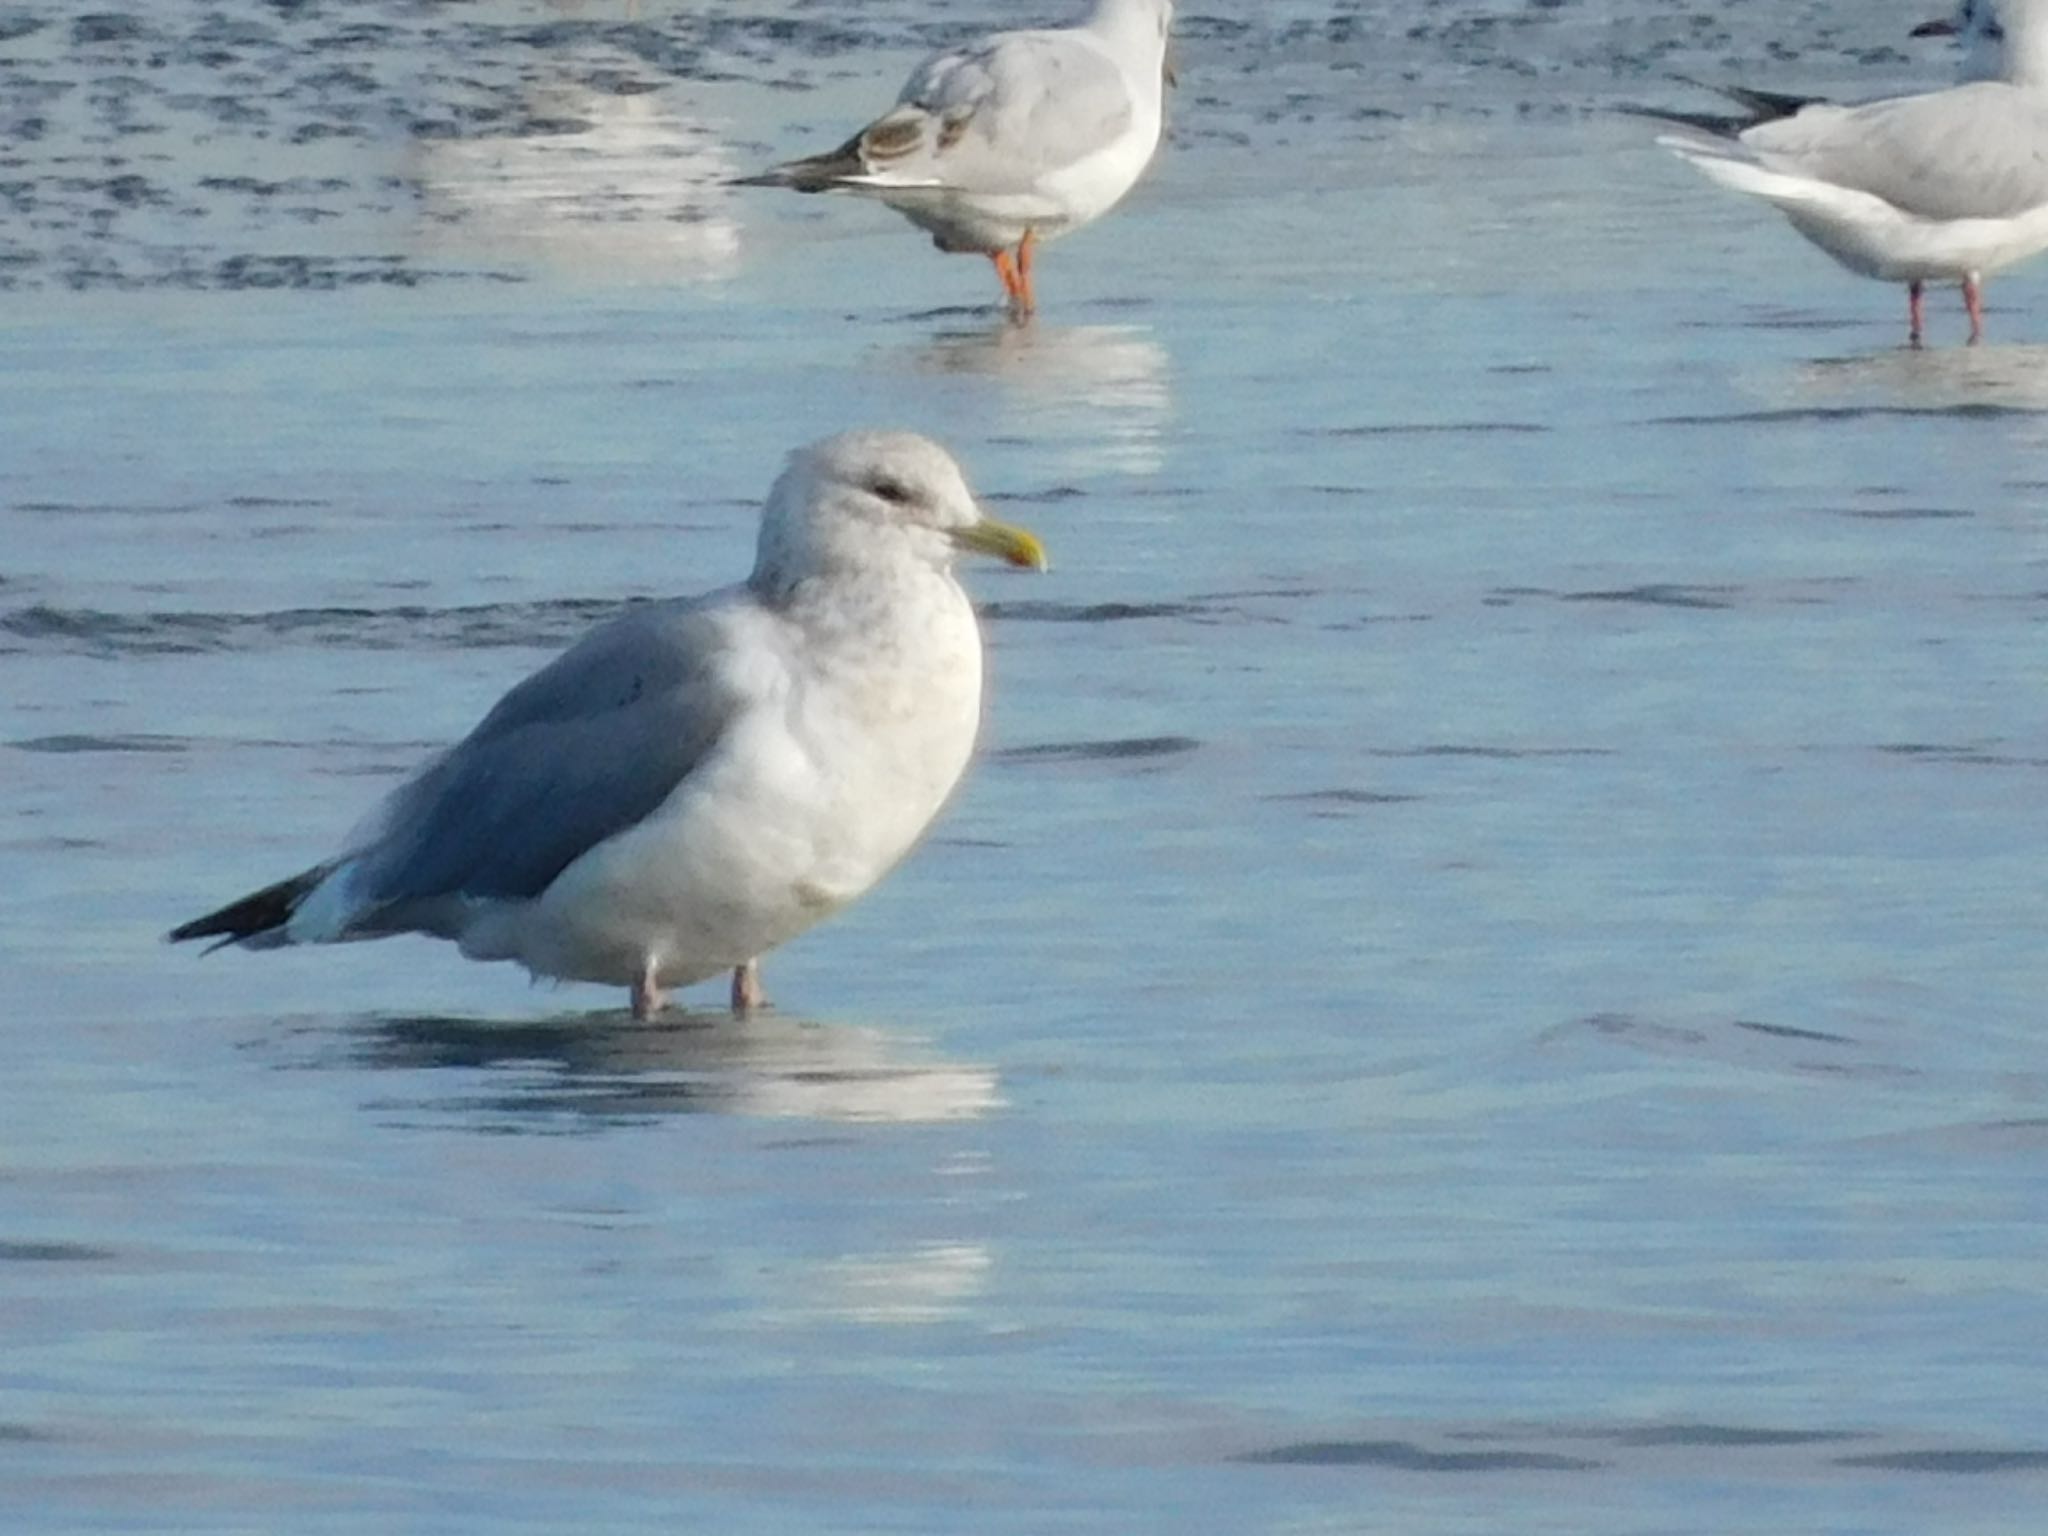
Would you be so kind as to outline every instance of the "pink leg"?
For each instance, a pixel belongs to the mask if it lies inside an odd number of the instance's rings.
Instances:
[[[738,1017],[767,1007],[768,1000],[761,981],[758,959],[751,959],[734,969],[731,988],[731,1010]]]
[[[650,958],[643,962],[642,970],[633,983],[631,991],[631,1005],[633,1017],[640,1021],[646,1021],[665,1007],[667,1001],[657,982],[657,968],[655,962]]]
[[[1921,344],[1924,326],[1924,290],[1922,281],[1914,280],[1909,283],[1909,344],[1916,347]]]
[[[1965,275],[1962,286],[1964,299],[1971,326],[1969,340],[1971,344],[1980,343],[1983,335],[1983,311],[1981,282],[1975,273]]]

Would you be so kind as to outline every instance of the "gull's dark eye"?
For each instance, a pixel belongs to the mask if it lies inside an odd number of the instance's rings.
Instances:
[[[868,481],[867,488],[871,493],[892,504],[907,505],[914,500],[912,493],[901,481],[888,476],[878,476]]]

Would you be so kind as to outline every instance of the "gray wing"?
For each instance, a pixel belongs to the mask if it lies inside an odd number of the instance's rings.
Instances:
[[[1740,142],[1767,168],[1869,193],[1908,213],[1930,219],[2014,216],[2048,203],[2048,109],[2027,93],[2002,82],[1984,82],[1854,107],[1810,106],[1791,117],[1742,132]]]
[[[645,605],[602,626],[507,694],[468,737],[428,765],[384,805],[356,854],[357,933],[439,925],[432,912],[454,900],[535,897],[582,853],[649,815],[717,745],[742,699],[721,677],[730,593]]]
[[[1000,34],[977,48],[939,55],[925,62],[907,82],[896,108],[863,131],[857,142],[866,174],[846,179],[872,185],[953,187],[980,192],[1028,191],[1045,174],[1080,161],[1112,142],[1130,123],[1136,109],[1123,74],[1101,50],[1075,32],[1043,31]]]

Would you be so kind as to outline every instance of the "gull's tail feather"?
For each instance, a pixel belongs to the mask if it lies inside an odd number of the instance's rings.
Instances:
[[[245,896],[217,910],[176,927],[166,936],[169,943],[209,938],[218,940],[207,951],[238,943],[253,948],[271,948],[287,943],[285,928],[310,893],[334,870],[334,864],[317,866]]]
[[[1779,172],[1760,164],[1739,145],[1726,140],[1695,138],[1680,134],[1659,135],[1658,145],[1672,150],[1719,185],[1784,206],[1812,204],[1836,205],[1846,197],[1864,197],[1844,189],[1831,187],[1808,178]]]

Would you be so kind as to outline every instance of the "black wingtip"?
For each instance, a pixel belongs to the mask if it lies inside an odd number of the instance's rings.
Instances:
[[[173,928],[165,937],[167,943],[178,943],[207,938],[219,939],[207,952],[282,929],[312,889],[330,872],[332,866],[323,864],[245,896],[217,910]]]
[[[777,187],[804,193],[822,192],[842,184],[847,177],[864,174],[863,142],[869,130],[863,130],[829,152],[780,164],[753,175],[734,179],[725,184],[736,187]]]
[[[1633,103],[1620,104],[1617,109],[1622,113],[1689,128],[1723,137],[1736,137],[1749,128],[1796,115],[1805,108],[1824,103],[1825,98],[1766,91],[1737,85],[1717,84],[1674,73],[1670,78],[1677,83],[1723,96],[1745,109],[1742,116],[1657,108]]]
[[[1696,113],[1679,110],[1656,108],[1634,103],[1617,104],[1613,109],[1621,114],[1671,126],[1689,128],[1720,138],[1733,138],[1755,120],[1747,118],[1738,118],[1724,114]]]
[[[791,190],[801,193],[814,193],[826,191],[839,183],[847,172],[842,163],[820,160],[794,162],[749,176],[730,179],[724,185],[731,187],[765,187]]]

